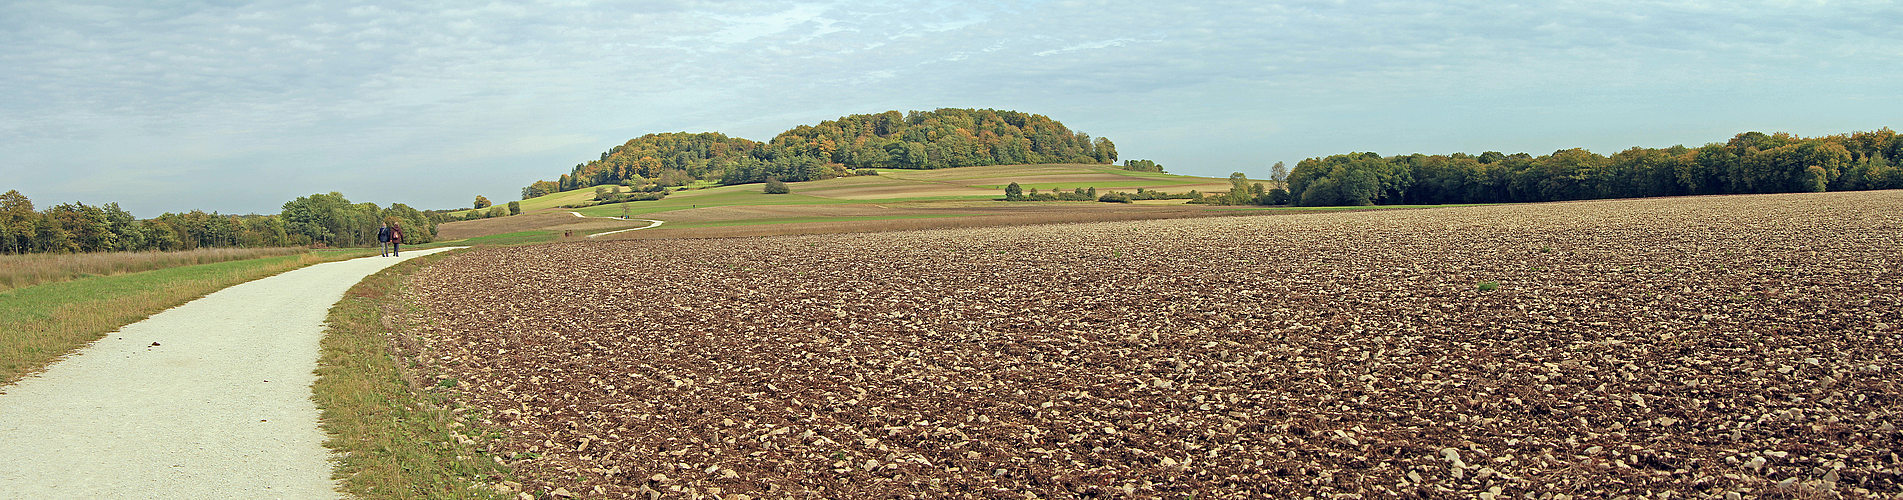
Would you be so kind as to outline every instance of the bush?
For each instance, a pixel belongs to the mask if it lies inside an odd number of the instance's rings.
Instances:
[[[776,178],[768,178],[762,191],[766,194],[790,194],[790,188],[783,182]]]
[[[519,201],[511,201],[507,204],[509,215],[517,215],[521,214],[521,209]]]
[[[1132,200],[1129,194],[1117,192],[1110,192],[1112,193],[1107,193],[1098,198],[1098,201],[1102,202],[1119,203],[1132,203]]]
[[[1258,201],[1258,204],[1269,205],[1289,205],[1293,201],[1289,192],[1282,188],[1274,188],[1269,190],[1263,198]]]

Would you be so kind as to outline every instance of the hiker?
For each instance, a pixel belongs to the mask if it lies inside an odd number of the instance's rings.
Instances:
[[[385,222],[377,231],[377,236],[380,246],[381,256],[390,256],[391,241],[392,231],[389,222]]]
[[[399,246],[403,237],[400,224],[394,223],[390,223],[390,237],[389,241],[392,256],[400,256]]]

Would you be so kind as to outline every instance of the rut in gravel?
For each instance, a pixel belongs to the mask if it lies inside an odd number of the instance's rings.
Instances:
[[[468,422],[502,431],[492,450],[525,476],[527,489],[625,497],[681,493],[819,497],[1090,496],[1300,497],[1333,493],[1546,498],[1671,493],[1695,496],[1897,496],[1903,489],[1897,410],[1903,337],[1903,191],[1710,197],[751,239],[605,242],[493,249],[448,258],[414,276],[411,287],[432,326],[422,333]]]

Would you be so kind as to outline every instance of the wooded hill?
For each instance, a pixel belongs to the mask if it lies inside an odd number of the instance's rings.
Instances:
[[[875,168],[922,169],[1021,164],[1082,163],[1109,164],[1117,159],[1114,142],[1074,131],[1044,115],[988,109],[941,109],[928,112],[921,111],[860,114],[793,128],[764,143],[713,133],[667,133],[643,135],[601,154],[600,159],[577,165],[556,181],[538,181],[522,189],[523,200],[555,192],[610,184],[678,186],[704,179],[729,184],[756,183],[771,177],[789,181],[806,181],[849,175],[855,170]]]
[[[1724,143],[1712,143],[1701,147],[1631,148],[1608,157],[1575,148],[1537,157],[1524,153],[1381,156],[1375,153],[1353,153],[1303,160],[1288,174],[1287,187],[1294,204],[1310,206],[1340,205],[1526,202],[1688,195],[1835,191],[1903,188],[1903,138],[1888,129],[1805,139],[1788,134],[1741,133]]]

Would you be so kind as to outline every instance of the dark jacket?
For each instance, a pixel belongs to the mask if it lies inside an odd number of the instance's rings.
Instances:
[[[377,236],[379,242],[389,242],[392,238],[392,231],[390,227],[385,226],[378,229]]]

